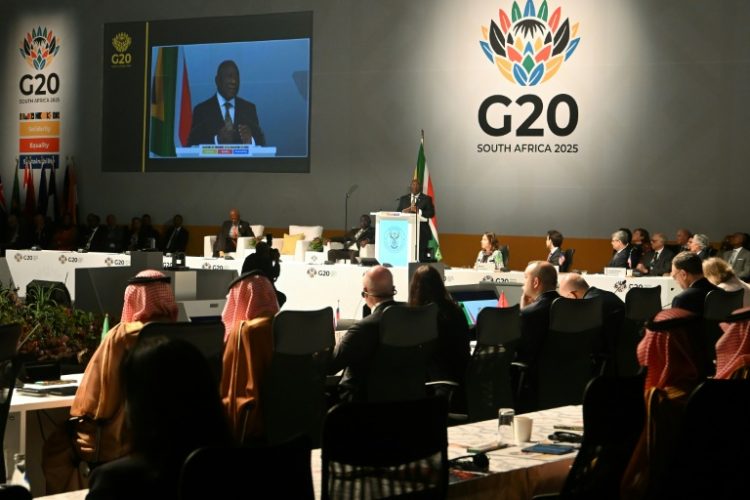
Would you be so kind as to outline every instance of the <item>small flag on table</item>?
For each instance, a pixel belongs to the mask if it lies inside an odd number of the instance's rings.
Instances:
[[[341,301],[337,300],[337,305],[335,313],[335,323],[333,324],[337,325],[340,320],[340,302]]]
[[[503,290],[502,292],[501,290],[497,305],[497,307],[502,308],[507,308],[509,305],[505,294]]]

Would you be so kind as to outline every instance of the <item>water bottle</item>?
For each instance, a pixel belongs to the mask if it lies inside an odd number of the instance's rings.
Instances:
[[[22,486],[29,490],[30,490],[30,486],[27,475],[26,470],[25,459],[25,455],[17,452],[14,456],[14,468],[10,483]]]

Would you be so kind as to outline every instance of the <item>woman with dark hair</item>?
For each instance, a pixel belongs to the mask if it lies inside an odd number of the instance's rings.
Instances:
[[[475,268],[483,264],[494,264],[495,269],[502,269],[504,266],[503,256],[499,246],[497,238],[495,234],[491,232],[486,232],[482,234],[480,242],[481,248],[479,252],[475,264]]]
[[[205,357],[192,345],[184,341],[157,338],[138,343],[123,363],[122,374],[133,446],[131,455],[98,467],[93,471],[87,499],[157,498],[162,499],[177,498],[179,474],[184,461],[193,450],[207,446],[228,446],[232,440],[222,408],[216,383]]]
[[[442,277],[436,269],[427,265],[421,265],[412,276],[409,293],[409,306],[420,306],[432,303],[438,305],[438,337],[436,355],[429,374],[432,380],[451,380],[457,382],[463,388],[467,364],[470,358],[469,329],[465,316],[459,307],[452,299],[445,288]]]

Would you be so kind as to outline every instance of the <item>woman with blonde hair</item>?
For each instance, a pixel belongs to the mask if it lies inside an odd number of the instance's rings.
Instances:
[[[743,290],[743,307],[750,307],[750,285],[742,281],[737,277],[729,263],[722,259],[717,257],[712,257],[705,260],[702,265],[704,275],[711,283],[728,292],[733,292],[739,290]]]

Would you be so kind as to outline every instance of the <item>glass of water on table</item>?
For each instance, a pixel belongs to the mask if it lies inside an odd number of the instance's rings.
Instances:
[[[498,411],[498,444],[509,446],[513,445],[515,441],[512,425],[515,414],[514,408],[500,408]]]

